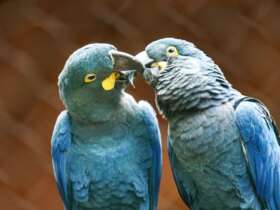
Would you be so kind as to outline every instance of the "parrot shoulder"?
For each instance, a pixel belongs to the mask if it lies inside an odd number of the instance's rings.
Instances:
[[[67,111],[62,111],[58,117],[55,124],[51,141],[52,151],[53,152],[57,150],[61,151],[59,152],[64,152],[68,147],[69,146],[71,141],[71,137],[69,117]]]
[[[138,106],[140,110],[141,116],[145,126],[146,126],[147,131],[150,141],[154,144],[161,147],[161,142],[160,131],[158,121],[157,119],[155,110],[153,108],[148,102],[144,101],[139,101],[138,104]]]

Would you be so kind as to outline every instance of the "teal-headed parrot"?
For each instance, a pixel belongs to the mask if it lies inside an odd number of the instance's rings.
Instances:
[[[193,210],[280,210],[280,150],[278,129],[268,110],[262,102],[254,98],[245,96],[232,87],[214,61],[192,43],[181,39],[169,38],[163,38],[149,44],[143,52],[139,53],[136,57],[145,67],[141,72],[144,78],[154,89],[158,108],[169,124],[168,143],[169,158],[177,188],[184,202]]]
[[[63,201],[65,210],[156,210],[157,206],[162,164],[161,143],[159,128],[155,113],[152,107],[145,101],[136,102],[132,96],[125,92],[126,87],[133,82],[135,71],[143,66],[130,55],[119,51],[110,44],[97,43],[87,45],[75,51],[68,59],[58,78],[59,94],[65,108],[58,117],[54,129],[51,142],[51,151],[54,173],[60,195]]]

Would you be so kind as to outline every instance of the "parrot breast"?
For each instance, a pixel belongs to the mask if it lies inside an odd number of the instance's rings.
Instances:
[[[181,114],[175,115],[169,120],[169,137],[170,145],[178,159],[174,169],[178,175],[184,186],[192,188],[190,189],[199,199],[194,200],[195,204],[205,210],[244,209],[260,209],[254,206],[258,203],[250,179],[245,158],[244,158],[240,142],[240,136],[234,118],[234,111],[231,104],[227,103],[226,104],[208,109],[191,112],[185,115]],[[190,180],[194,186],[189,186]]]
[[[75,202],[79,209],[106,210],[138,210],[147,209],[149,204],[148,179],[148,171],[151,167],[151,157],[152,153],[150,147],[149,142],[145,140],[144,129],[139,128],[135,129],[133,133],[128,130],[134,130],[122,124],[117,129],[111,129],[110,134],[106,133],[97,135],[92,134],[90,139],[88,139],[89,144],[84,143],[76,144],[72,149],[70,153],[70,158],[68,164],[68,174],[70,174],[71,184]],[[134,127],[134,122],[129,125]]]

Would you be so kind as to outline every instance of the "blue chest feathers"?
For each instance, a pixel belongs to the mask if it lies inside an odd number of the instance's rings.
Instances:
[[[89,144],[79,144],[73,145],[68,164],[68,174],[70,175],[71,185],[73,192],[73,196],[77,205],[85,208],[98,209],[125,209],[123,210],[141,209],[148,205],[148,171],[151,167],[151,149],[149,143],[143,136],[141,132],[134,134],[127,132],[123,136],[118,133],[105,136],[100,136],[91,137]]]

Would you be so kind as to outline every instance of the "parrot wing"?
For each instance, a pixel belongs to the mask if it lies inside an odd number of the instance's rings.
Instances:
[[[149,174],[149,181],[150,203],[150,209],[148,210],[156,210],[157,208],[159,189],[161,176],[162,162],[162,157],[161,142],[160,131],[156,115],[151,105],[144,101],[140,101],[139,104],[140,109],[141,109],[144,122],[147,128],[147,130],[152,147],[152,166],[151,170]]]
[[[277,127],[267,109],[261,102],[256,99],[245,97],[235,103],[236,122],[242,139],[242,145],[245,157],[248,163],[248,167],[251,173],[252,180],[255,188],[256,194],[261,202],[270,210],[280,210],[280,155],[279,136]]]
[[[193,197],[195,197],[195,193],[193,184],[190,179],[188,184],[187,182],[187,187],[180,179],[178,172],[184,168],[182,167],[180,167],[179,162],[174,151],[173,150],[171,145],[170,144],[170,139],[168,142],[168,151],[169,159],[173,176],[178,191],[180,196],[183,200],[190,208],[191,210],[194,205],[194,202]],[[193,191],[190,190],[193,189]],[[186,173],[185,176],[186,178]]]
[[[55,125],[52,137],[51,144],[51,150],[53,169],[58,189],[64,203],[65,209],[69,210],[71,209],[69,195],[68,196],[69,191],[68,188],[69,184],[68,181],[69,179],[66,172],[67,153],[71,145],[71,132],[70,127],[69,116],[67,112],[63,111],[58,117]]]

